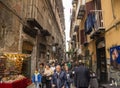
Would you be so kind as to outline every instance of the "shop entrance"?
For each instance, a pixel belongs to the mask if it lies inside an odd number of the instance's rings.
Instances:
[[[22,70],[22,74],[27,77],[30,78],[31,78],[31,57],[28,57],[23,60]],[[31,55],[31,54],[33,50],[33,46],[34,46],[31,42],[27,41],[23,41],[22,52],[24,54],[26,54]]]
[[[26,77],[31,78],[31,58],[27,58],[23,60],[22,69],[22,74]]]
[[[97,40],[96,43],[96,47],[97,61],[97,72],[98,78],[100,83],[104,83],[107,82],[107,72],[106,59],[105,45],[105,39],[103,38],[101,38]]]

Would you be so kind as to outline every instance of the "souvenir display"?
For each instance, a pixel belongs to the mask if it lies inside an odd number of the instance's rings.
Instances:
[[[24,78],[25,78],[22,74],[21,76],[22,71],[21,73],[22,69],[23,60],[25,57],[25,55],[21,54],[4,54],[0,56],[0,81],[4,83],[11,83],[15,81],[20,80]]]

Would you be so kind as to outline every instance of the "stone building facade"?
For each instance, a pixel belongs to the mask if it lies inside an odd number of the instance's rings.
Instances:
[[[64,12],[63,7],[62,0],[58,1],[59,0],[1,0],[0,3],[0,43],[1,41],[0,48],[0,53],[15,53],[26,54],[30,56],[24,62],[27,66],[26,68],[29,74],[28,75],[30,76],[38,65],[42,62],[46,62],[52,59],[63,59],[64,55],[65,43],[65,34],[64,29],[65,31],[64,16]],[[58,56],[62,55],[61,56],[61,57]],[[54,51],[53,49],[54,47]]]

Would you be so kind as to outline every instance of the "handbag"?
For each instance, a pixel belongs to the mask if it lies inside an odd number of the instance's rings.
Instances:
[[[50,76],[46,76],[46,80],[51,80],[53,78]]]

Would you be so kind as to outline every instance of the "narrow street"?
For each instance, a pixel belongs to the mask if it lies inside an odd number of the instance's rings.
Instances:
[[[120,88],[120,43],[119,39],[120,35],[120,0],[0,0],[0,88]]]

